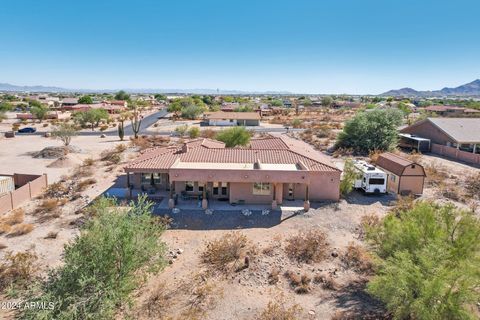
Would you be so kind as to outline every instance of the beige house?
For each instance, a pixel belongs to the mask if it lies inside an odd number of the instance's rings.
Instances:
[[[424,180],[426,175],[423,167],[420,165],[400,156],[390,153],[383,153],[377,158],[376,165],[388,174],[387,185],[387,191],[399,195],[421,195],[423,192]]]
[[[285,201],[302,200],[306,209],[309,209],[309,201],[339,200],[339,185],[341,171],[334,166],[327,157],[303,142],[284,135],[259,139],[252,139],[248,147],[226,148],[223,142],[207,139],[198,139],[186,142],[182,146],[162,147],[149,149],[125,167],[130,193],[134,189],[140,189],[154,195],[157,191],[168,191],[170,208],[174,206],[176,197],[202,199],[202,207],[207,208],[209,201],[224,201],[233,204],[270,204],[274,208]]]
[[[204,122],[210,126],[259,126],[261,117],[258,112],[230,112],[219,111],[215,112],[208,112],[204,113]]]

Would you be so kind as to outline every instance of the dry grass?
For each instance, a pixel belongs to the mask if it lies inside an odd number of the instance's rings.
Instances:
[[[78,178],[78,179],[92,176],[94,173],[93,168],[90,166],[78,166],[73,173],[71,177],[74,178]]]
[[[14,237],[24,235],[30,233],[34,228],[33,224],[21,223],[22,224],[13,225],[15,226],[11,227],[10,231],[8,234],[9,237]]]
[[[444,167],[440,165],[435,162],[431,163],[426,166],[424,166],[424,168],[426,175],[426,181],[427,185],[434,186],[438,186],[442,184],[443,184],[444,180],[448,178],[449,177],[448,172]]]
[[[47,198],[42,201],[37,207],[35,212],[36,214],[40,214],[51,213],[56,211],[59,210],[59,207],[65,204],[68,200],[64,198],[60,199],[61,198]]]
[[[341,259],[345,266],[354,270],[358,272],[369,274],[373,273],[374,267],[371,255],[362,247],[351,242],[348,246],[344,253],[342,254]]]
[[[7,225],[12,226],[16,224],[21,223],[24,221],[25,213],[23,209],[17,209],[0,218],[0,224],[4,224]]]
[[[7,224],[0,223],[0,235],[5,234],[10,232],[11,228],[11,226]]]
[[[38,257],[33,253],[29,251],[24,252],[19,252],[15,254],[11,252],[7,252],[4,257],[0,265],[0,292],[4,290],[9,287],[14,286],[17,288],[25,288],[33,277],[36,269],[35,263]]]
[[[127,148],[128,147],[124,144],[123,143],[119,144],[115,146],[115,150],[117,153],[121,153],[125,151]]]
[[[215,240],[208,242],[204,251],[202,252],[201,257],[202,262],[216,271],[223,272],[227,272],[240,269],[248,266],[249,260],[256,255],[256,249],[248,240],[246,236],[238,232],[230,232]],[[240,260],[245,260],[242,266]]]
[[[280,296],[275,299],[274,301],[270,301],[267,306],[260,314],[256,319],[261,320],[296,320],[301,318],[302,308],[297,304],[290,305],[286,302],[284,297]]]
[[[98,182],[97,181],[97,180],[93,178],[90,178],[83,180],[79,182],[78,183],[76,187],[76,191],[79,192],[86,190],[88,186],[90,186]]]
[[[287,254],[290,259],[305,263],[318,262],[322,260],[326,257],[326,253],[328,249],[328,244],[326,241],[326,237],[325,233],[318,229],[313,229],[306,231],[301,231],[297,234],[287,239],[287,245],[285,249]]]
[[[156,136],[141,136],[136,139],[132,138],[131,137],[130,143],[132,147],[136,147],[140,150],[144,150],[150,148],[160,146],[164,146],[168,145],[170,141],[170,137]]]
[[[113,150],[106,150],[101,153],[101,160],[110,164],[116,164],[120,163],[122,159],[120,153],[115,149],[111,149]]]
[[[59,181],[48,186],[44,194],[44,197],[49,198],[59,197],[66,196],[68,193],[68,189],[65,183],[60,181]]]
[[[465,187],[467,196],[473,198],[480,199],[480,173],[477,174],[468,178],[467,178]]]
[[[149,317],[153,317],[159,319],[163,319],[167,315],[167,311],[171,303],[172,295],[167,290],[164,283],[161,283],[152,291],[142,307],[142,313],[146,313]]]
[[[311,281],[311,279],[308,275],[304,274],[303,275],[299,275],[291,271],[287,271],[284,273],[284,277],[289,281],[290,286],[294,289],[295,293],[300,294],[304,294],[309,293],[311,289],[310,285]]]
[[[216,135],[217,134],[215,130],[209,129],[205,129],[201,131],[200,136],[204,138],[214,139]]]
[[[338,290],[339,286],[335,280],[330,276],[320,275],[316,275],[313,280],[313,282],[317,284],[321,284],[323,289],[328,290]]]

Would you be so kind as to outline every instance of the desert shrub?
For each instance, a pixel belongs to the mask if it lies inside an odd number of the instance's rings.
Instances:
[[[191,127],[188,131],[188,136],[193,139],[194,138],[195,138],[199,137],[200,133],[200,129],[197,127]]]
[[[347,195],[352,191],[354,186],[355,180],[359,174],[355,168],[354,165],[353,161],[351,159],[347,159],[345,162],[341,180],[340,183],[340,194],[345,197]]]
[[[397,214],[405,211],[410,210],[414,207],[415,203],[415,198],[412,196],[402,196],[404,197],[399,197],[395,203],[395,206],[390,210],[394,213]]]
[[[79,192],[84,191],[87,187],[92,185],[98,182],[97,181],[97,180],[93,178],[89,178],[84,180],[83,180],[78,183],[76,188],[77,192]]]
[[[445,168],[438,164],[434,162],[425,166],[424,168],[426,175],[426,183],[431,186],[437,186],[443,184],[444,180],[448,177],[448,173]]]
[[[311,279],[308,275],[304,274],[303,275],[299,275],[289,270],[284,273],[284,277],[288,280],[290,285],[295,291],[295,293],[299,294],[303,294],[308,293],[311,289],[310,287]]]
[[[5,224],[11,226],[15,225],[16,224],[21,223],[24,221],[25,211],[22,209],[17,209],[1,217],[0,218],[0,224]]]
[[[112,201],[101,197],[96,203],[98,213],[94,218],[87,220],[78,237],[64,247],[64,265],[51,272],[48,278],[42,282],[39,289],[32,292],[27,300],[28,303],[39,303],[43,301],[53,302],[55,306],[54,310],[22,309],[21,318],[29,319],[111,319],[123,303],[129,303],[130,293],[137,288],[148,272],[157,272],[163,264],[164,245],[159,241],[164,229],[161,225],[154,223],[154,219],[151,214],[152,203],[148,202],[145,197],[141,197],[137,200],[130,203],[127,209],[116,206],[111,207]]]
[[[439,191],[442,196],[448,199],[450,199],[456,201],[460,201],[463,199],[462,198],[458,189],[456,186],[442,184]]]
[[[466,179],[466,184],[465,188],[466,190],[467,196],[472,197],[478,199],[480,199],[480,173],[477,174]]]
[[[217,134],[216,139],[225,143],[226,147],[245,146],[250,142],[251,134],[245,127],[240,126],[234,127],[227,129],[220,130]]]
[[[365,249],[360,246],[353,243],[349,243],[344,253],[342,254],[341,259],[344,264],[347,268],[351,268],[356,271],[364,273],[373,273],[373,264],[372,259],[369,253]]]
[[[205,277],[201,276],[197,276],[191,284],[188,294],[188,297],[186,302],[187,310],[183,314],[184,318],[195,319],[201,319],[205,318],[205,314],[206,310],[213,308],[215,305],[217,296],[222,292],[212,281]]]
[[[67,195],[69,191],[65,183],[64,183],[60,181],[51,184],[47,187],[45,192],[44,195],[45,198],[57,197],[61,197]]]
[[[117,153],[121,153],[124,152],[127,148],[127,146],[125,144],[121,143],[122,144],[118,144],[115,146],[115,150]]]
[[[23,252],[16,252],[18,253],[7,252],[0,263],[0,292],[1,292],[10,287],[14,287],[16,289],[25,289],[30,283],[30,281],[33,277],[37,268],[36,264],[37,256],[32,252],[27,251]]]
[[[201,131],[200,136],[204,138],[209,138],[211,139],[215,138],[216,134],[216,131],[211,129],[205,129]]]
[[[276,301],[270,301],[267,306],[260,314],[256,319],[261,320],[295,320],[300,319],[302,308],[298,304],[290,305],[287,303],[283,297],[274,299]]]
[[[398,109],[391,109],[383,110],[377,109],[370,112],[359,112],[352,120],[347,121],[343,130],[338,136],[336,146],[339,148],[350,148],[359,153],[367,153],[373,150],[390,150],[396,146],[398,139],[397,127],[402,124],[403,115]]]
[[[175,128],[175,131],[178,135],[183,136],[187,133],[188,129],[188,125],[180,125]]]
[[[51,231],[43,238],[46,239],[56,239],[58,235],[58,232],[52,231]]]
[[[334,278],[331,276],[319,275],[315,275],[313,279],[313,282],[321,285],[323,289],[328,290],[337,290],[339,286],[338,285]]]
[[[0,223],[0,235],[5,234],[10,232],[11,228],[11,226],[9,225],[4,223]]]
[[[278,268],[274,267],[275,268],[272,268],[268,275],[268,283],[272,285],[277,283],[279,280],[280,270]]]
[[[371,230],[367,236],[379,260],[377,275],[368,283],[368,291],[385,303],[386,307],[396,319],[467,319],[471,317],[471,307],[479,301],[480,295],[477,285],[480,281],[478,270],[478,263],[480,255],[480,223],[477,217],[468,212],[461,211],[450,205],[443,206],[426,202],[416,202],[413,208],[400,213],[387,215],[379,226]]]
[[[72,175],[72,178],[82,178],[92,176],[94,172],[92,166],[78,166],[74,171]]]
[[[111,150],[106,150],[101,153],[101,160],[112,164],[117,164],[121,162],[121,156],[117,150],[118,149],[115,149]]]
[[[93,165],[95,162],[95,160],[91,158],[87,158],[83,161],[82,165],[87,167],[92,166],[93,166]]]
[[[215,271],[226,272],[233,270],[237,268],[242,258],[248,257],[248,259],[255,255],[255,248],[250,243],[245,235],[237,232],[232,232],[224,235],[218,239],[208,242],[205,249],[201,255],[202,262],[215,270]]]
[[[59,210],[59,207],[66,203],[66,199],[52,198],[47,198],[42,201],[37,207],[35,211],[37,214],[40,213],[46,213],[53,212]]]
[[[151,292],[143,305],[142,310],[146,311],[145,313],[150,317],[154,317],[158,319],[163,319],[167,314],[167,310],[171,302],[172,296],[167,290],[165,284],[163,283],[156,286]]]
[[[14,237],[24,235],[30,233],[34,228],[34,226],[32,224],[22,223],[21,224],[17,224],[11,227],[10,231],[8,234],[9,237]]]
[[[318,229],[313,229],[306,231],[301,231],[297,234],[287,239],[287,245],[285,249],[287,254],[290,259],[300,262],[310,263],[311,262],[318,262],[325,258],[328,245],[326,241],[326,237],[325,233]]]
[[[105,125],[101,125],[99,129],[101,130],[99,131],[104,131],[108,129],[109,127],[110,126],[103,124]]]

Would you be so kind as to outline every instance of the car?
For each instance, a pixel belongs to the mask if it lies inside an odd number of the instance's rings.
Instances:
[[[36,128],[31,127],[28,127],[20,129],[19,128],[18,133],[34,133],[36,132]]]

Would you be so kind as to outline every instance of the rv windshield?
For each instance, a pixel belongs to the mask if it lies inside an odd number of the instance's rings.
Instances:
[[[385,181],[385,179],[381,178],[373,178],[369,179],[369,184],[372,185],[384,185]]]

